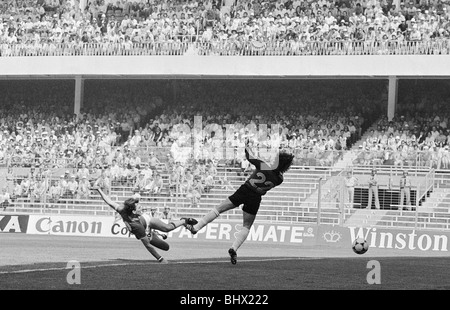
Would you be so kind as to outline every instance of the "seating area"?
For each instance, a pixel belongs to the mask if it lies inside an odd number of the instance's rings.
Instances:
[[[80,115],[70,114],[70,87],[63,81],[51,81],[26,83],[9,81],[0,83],[5,96],[1,98],[0,123],[0,153],[1,169],[0,188],[7,190],[11,197],[1,204],[7,212],[113,215],[113,211],[88,189],[96,184],[119,202],[135,194],[140,194],[145,209],[170,207],[177,216],[201,216],[224,199],[243,182],[252,168],[243,156],[244,140],[258,156],[271,156],[270,148],[288,150],[296,155],[295,167],[286,174],[284,184],[265,195],[258,218],[262,221],[274,221],[292,223],[324,223],[349,225],[361,216],[367,196],[367,177],[371,169],[376,168],[381,176],[380,181],[383,197],[387,197],[373,221],[384,225],[417,225],[447,228],[446,209],[447,198],[444,190],[450,183],[444,160],[426,167],[407,160],[395,164],[384,157],[366,159],[364,155],[365,148],[379,148],[386,152],[396,150],[398,144],[414,150],[428,147],[435,155],[445,149],[448,144],[446,91],[439,93],[429,86],[433,96],[425,94],[422,99],[425,111],[416,108],[416,114],[402,112],[389,123],[381,115],[385,84],[381,81],[274,81],[224,80],[192,81],[178,81],[175,94],[168,95],[163,90],[176,88],[161,81],[126,81],[125,86],[116,81],[86,81],[85,101]],[[398,207],[399,172],[405,169],[414,176],[411,211],[405,211]],[[352,206],[341,198],[343,173],[352,169],[361,181]],[[239,219],[239,209],[223,216],[232,219]],[[387,185],[392,174],[394,179],[392,189]],[[397,215],[400,224],[390,222]],[[388,137],[387,131],[399,139]],[[220,153],[231,156],[216,157]]]
[[[386,115],[374,121],[372,125],[366,130],[359,141],[351,146],[351,150],[344,159],[342,165],[361,166],[368,166],[376,168],[390,167],[399,169],[418,170],[434,169],[438,171],[446,171],[450,170],[449,150],[450,132],[447,126],[449,112],[448,108],[446,91],[435,88],[430,93],[434,100],[428,98],[415,107],[415,112],[411,113],[406,106],[411,97],[403,99],[396,115],[392,120],[388,121]],[[432,87],[430,82],[424,81],[423,85],[416,91],[420,92],[424,86]]]
[[[48,83],[34,82],[2,82],[0,88],[9,95],[2,99],[0,143],[0,163],[6,166],[27,166],[38,165],[44,168],[74,168],[83,163],[90,169],[110,167],[114,158],[120,167],[147,162],[150,149],[163,148],[163,160],[169,154],[177,161],[184,162],[189,153],[189,148],[195,145],[203,147],[198,159],[211,159],[221,152],[222,158],[239,164],[243,157],[242,147],[245,135],[253,135],[249,138],[251,147],[263,149],[277,145],[296,154],[297,165],[329,167],[342,156],[341,151],[350,148],[379,112],[379,102],[370,98],[384,89],[381,83],[357,82],[358,91],[351,95],[339,92],[343,87],[350,88],[345,82],[299,83],[292,81],[232,81],[213,80],[209,81],[180,81],[177,86],[177,98],[167,98],[161,90],[169,86],[159,81],[125,82],[126,87],[119,82],[97,81],[86,83],[85,100],[80,114],[75,116],[68,111],[70,94],[68,82],[62,81]],[[203,140],[194,140],[191,135],[197,115],[202,115]],[[325,112],[311,100],[314,95],[327,101],[327,108],[329,112]],[[259,124],[266,124],[266,131],[257,130]],[[29,109],[27,114],[22,113],[22,109]]]
[[[424,2],[420,1],[386,2],[376,0],[364,1],[321,1],[305,2],[294,0],[273,2],[261,0],[215,1],[205,0],[143,2],[103,0],[80,1],[59,3],[53,1],[15,0],[0,5],[0,57],[27,56],[67,56],[88,55],[92,56],[131,55],[243,55],[247,56],[270,55],[286,56],[291,55],[449,55],[448,40],[450,36],[448,25],[450,6],[447,1]]]

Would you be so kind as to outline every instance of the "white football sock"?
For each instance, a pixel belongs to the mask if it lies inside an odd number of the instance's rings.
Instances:
[[[249,234],[249,229],[245,227],[243,227],[235,236],[235,240],[233,243],[232,247],[236,252],[240,246],[244,243],[247,238],[247,237]]]
[[[196,225],[194,225],[194,227],[195,231],[199,231],[201,229],[209,223],[216,219],[220,214],[218,210],[214,208],[205,215],[204,217],[200,219]]]

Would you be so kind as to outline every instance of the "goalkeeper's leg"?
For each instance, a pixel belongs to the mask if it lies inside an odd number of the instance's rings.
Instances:
[[[159,219],[155,218],[151,218],[149,224],[149,228],[151,229],[155,229],[164,232],[169,232],[181,226],[188,225],[186,224],[190,224],[192,225],[197,223],[197,221],[193,219],[189,218],[183,218],[179,220],[173,220],[171,221],[167,224],[162,221]]]
[[[256,217],[256,215],[251,214],[245,211],[243,211],[243,226],[241,230],[235,235],[235,239],[231,247],[228,252],[230,256],[231,262],[232,264],[236,264],[237,260],[237,251],[240,247],[246,240],[249,234],[250,229],[253,224]]]
[[[230,200],[229,198],[226,198],[220,205],[215,207],[208,212],[204,217],[199,220],[197,224],[193,225],[187,225],[187,230],[188,228],[191,232],[191,233],[195,234],[205,226],[216,219],[220,214],[236,207]]]

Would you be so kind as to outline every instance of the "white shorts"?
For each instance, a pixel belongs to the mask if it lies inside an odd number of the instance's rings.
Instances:
[[[148,228],[150,224],[151,216],[149,214],[145,213],[141,214],[141,217],[144,218],[144,219],[146,223],[146,229]]]

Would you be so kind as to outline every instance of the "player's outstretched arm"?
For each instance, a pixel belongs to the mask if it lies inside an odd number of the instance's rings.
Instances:
[[[98,191],[98,192],[104,201],[112,208],[117,212],[120,206],[119,204],[115,202],[109,197],[98,187],[93,187],[92,190],[94,190]]]
[[[245,155],[248,161],[256,167],[256,169],[260,170],[260,166],[262,162],[262,161],[254,156],[251,150],[247,145],[245,148]]]

